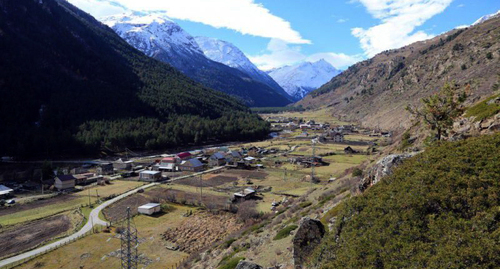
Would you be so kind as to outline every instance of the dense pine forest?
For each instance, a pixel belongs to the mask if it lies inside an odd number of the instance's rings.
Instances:
[[[210,141],[244,140],[261,138],[268,134],[269,126],[240,102],[224,94],[204,87],[188,78],[170,66],[148,57],[131,47],[111,30],[87,14],[64,1],[56,0],[35,1],[31,0],[0,0],[0,93],[0,154],[21,156],[93,153],[104,147],[119,150],[125,147],[139,149],[160,149],[188,144],[198,144]]]

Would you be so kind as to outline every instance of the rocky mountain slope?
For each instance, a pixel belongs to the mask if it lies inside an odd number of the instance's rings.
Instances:
[[[244,72],[209,59],[205,55],[194,38],[177,24],[161,13],[130,12],[125,14],[103,18],[102,21],[113,29],[119,35],[131,45],[151,57],[171,65],[183,73],[206,86],[237,97],[250,106],[283,106],[291,103],[290,98],[277,90],[255,79]]]
[[[207,141],[237,139],[251,133],[258,136],[267,135],[267,124],[249,111],[243,104],[225,94],[202,86],[168,65],[146,56],[129,45],[112,30],[89,15],[63,0],[0,0],[0,85],[0,154],[10,156],[26,155],[32,157],[43,153],[43,155],[96,153],[102,146],[115,149],[132,148],[146,149],[165,148],[177,145]]]
[[[303,62],[295,65],[278,68],[268,71],[268,73],[276,82],[282,86],[285,91],[297,101],[301,99],[310,92],[318,88],[339,74],[340,74],[340,71],[336,69],[330,64],[324,60],[320,60],[314,63],[308,62]]]
[[[472,91],[468,102],[474,102],[489,95],[497,88],[493,87],[497,81],[500,68],[500,18],[496,16],[465,29],[456,29],[429,40],[418,42],[402,48],[383,52],[368,60],[356,64],[297,103],[306,107],[329,106],[334,114],[344,119],[358,122],[369,127],[394,130],[408,128],[410,124],[409,115],[404,109],[408,104],[418,105],[420,99],[435,93],[447,82],[454,82],[460,85],[469,84]]]
[[[242,51],[231,43],[213,38],[205,37],[195,37],[195,39],[205,56],[212,60],[237,69],[245,73],[255,80],[267,85],[291,100],[291,98],[278,83],[273,80],[267,73],[257,68],[245,55]]]

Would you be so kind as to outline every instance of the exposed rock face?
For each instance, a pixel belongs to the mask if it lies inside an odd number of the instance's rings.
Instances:
[[[389,155],[380,160],[369,170],[367,174],[362,180],[359,186],[360,191],[365,191],[368,187],[377,183],[384,177],[391,174],[394,168],[402,163],[404,159],[412,157],[418,153],[405,153],[403,154],[395,154]]]
[[[342,116],[342,120],[349,121],[355,121],[362,125],[373,129],[400,130],[409,128],[412,124],[412,117],[404,110],[408,105],[421,106],[420,99],[436,93],[447,82],[453,81],[462,86],[470,83],[473,90],[469,99],[480,98],[491,95],[494,91],[492,85],[498,81],[497,75],[500,65],[498,58],[498,51],[500,47],[500,42],[493,42],[500,37],[498,29],[500,25],[500,17],[495,17],[489,20],[465,29],[456,29],[434,38],[414,43],[399,49],[385,51],[372,58],[353,65],[317,90],[312,92],[295,105],[301,105],[305,108],[315,108],[323,106],[329,106],[331,113],[336,116]],[[495,56],[492,60],[488,58],[489,53]],[[491,102],[500,102],[499,99]]]
[[[295,268],[302,268],[303,263],[304,263],[315,248],[321,241],[325,233],[325,229],[323,224],[319,220],[307,218],[301,219],[300,226],[295,235],[292,242],[293,246],[293,256]]]
[[[236,267],[236,269],[263,269],[263,267],[257,264],[243,260],[241,260]]]

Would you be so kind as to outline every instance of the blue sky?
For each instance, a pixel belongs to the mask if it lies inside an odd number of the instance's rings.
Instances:
[[[500,0],[140,0],[68,0],[72,3],[97,17],[121,13],[127,10],[163,11],[191,35],[213,37],[231,42],[241,49],[260,69],[268,69],[303,61],[314,61],[324,58],[337,68],[344,69],[355,62],[371,57],[384,50],[400,47],[413,42],[426,39],[463,25],[469,25],[482,16],[497,12],[500,8]]]

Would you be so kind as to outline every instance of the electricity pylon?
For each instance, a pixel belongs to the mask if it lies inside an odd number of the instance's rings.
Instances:
[[[137,269],[138,259],[138,244],[137,229],[131,224],[130,207],[127,207],[127,227],[121,234],[121,269]]]

